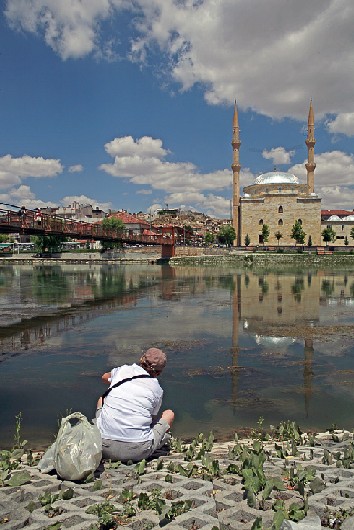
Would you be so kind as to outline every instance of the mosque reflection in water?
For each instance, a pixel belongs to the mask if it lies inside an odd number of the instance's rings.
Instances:
[[[268,273],[218,268],[176,267],[146,265],[119,267],[100,266],[8,267],[0,270],[0,293],[2,309],[0,340],[3,361],[50,346],[62,354],[70,347],[80,349],[80,355],[94,356],[100,350],[92,348],[92,337],[82,337],[72,333],[75,328],[95,331],[106,359],[97,359],[91,370],[102,371],[103,362],[112,366],[129,359],[128,353],[139,351],[148,344],[157,344],[167,349],[170,359],[164,382],[168,390],[167,397],[179,414],[181,434],[189,434],[191,427],[182,415],[190,415],[192,425],[198,419],[201,428],[214,428],[219,421],[228,431],[237,416],[239,424],[244,424],[267,412],[267,398],[271,403],[277,391],[277,400],[286,394],[277,380],[283,378],[283,386],[292,384],[299,394],[299,407],[302,399],[302,418],[308,418],[312,401],[323,389],[316,378],[320,376],[327,382],[331,371],[354,373],[353,348],[350,336],[339,347],[335,326],[350,328],[353,318],[354,294],[354,275],[350,272],[335,272],[325,271]],[[264,400],[263,406],[249,399],[251,389],[259,401]],[[82,379],[82,391],[87,392],[91,380]],[[55,337],[70,337],[60,346],[56,346]],[[126,352],[126,357],[113,351],[112,344],[119,344],[120,351]],[[352,403],[345,397],[333,402],[334,409],[345,400]],[[320,417],[322,405],[318,402],[315,411]],[[289,415],[296,416],[293,403],[289,408]],[[327,338],[335,348],[326,346]],[[331,328],[331,337],[323,336]],[[73,385],[73,391],[77,399],[77,387]],[[98,391],[95,386],[91,400]],[[108,347],[103,343],[110,340]]]

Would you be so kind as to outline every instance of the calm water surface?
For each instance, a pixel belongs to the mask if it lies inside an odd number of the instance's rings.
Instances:
[[[20,266],[0,267],[0,401],[0,447],[11,445],[16,415],[21,411],[23,418],[22,434],[34,446],[43,446],[52,440],[59,418],[69,411],[79,410],[92,418],[98,396],[105,390],[100,378],[101,374],[115,366],[136,361],[143,350],[151,346],[159,346],[168,353],[168,365],[160,379],[164,390],[164,406],[176,410],[175,435],[185,437],[212,430],[221,438],[243,427],[254,427],[259,417],[264,416],[266,426],[287,419],[296,419],[302,428],[325,428],[335,423],[341,427],[353,428],[354,389],[354,272],[337,271],[257,272],[224,268],[174,268],[154,265],[104,266],[95,265],[63,266]]]

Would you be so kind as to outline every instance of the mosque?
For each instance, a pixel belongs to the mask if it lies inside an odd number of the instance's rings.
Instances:
[[[307,184],[300,184],[298,178],[290,173],[277,171],[269,172],[260,175],[255,179],[255,183],[243,188],[243,195],[241,196],[239,179],[241,166],[239,156],[239,151],[241,145],[237,106],[235,101],[233,121],[233,135],[232,139],[233,155],[232,171],[233,175],[233,225],[236,235],[234,246],[243,246],[247,238],[251,246],[264,244],[262,232],[263,225],[267,225],[269,229],[269,238],[266,245],[277,245],[277,244],[293,246],[296,242],[291,237],[292,228],[297,220],[301,225],[306,235],[305,245],[311,236],[312,245],[317,246],[321,245],[321,198],[314,192],[314,173],[316,166],[314,159],[314,148],[316,141],[314,135],[314,113],[311,101],[308,116],[308,132],[306,142],[308,153],[308,160],[305,165],[307,172]]]

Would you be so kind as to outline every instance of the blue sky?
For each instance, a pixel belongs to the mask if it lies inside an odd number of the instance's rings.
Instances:
[[[107,208],[146,212],[165,205],[198,210],[217,217],[229,217],[231,196],[232,128],[233,100],[237,98],[241,133],[241,187],[248,185],[261,173],[277,168],[294,173],[302,183],[305,179],[307,112],[312,97],[315,113],[316,159],[315,190],[322,198],[323,208],[354,209],[354,96],[354,5],[352,0],[237,0],[60,0],[8,0],[3,5],[0,21],[0,202],[31,207],[66,206],[74,200]]]

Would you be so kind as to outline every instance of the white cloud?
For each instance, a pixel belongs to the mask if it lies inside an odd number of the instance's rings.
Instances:
[[[105,211],[107,211],[112,208],[112,203],[110,202],[101,202],[96,199],[83,195],[79,195],[81,196],[66,196],[61,199],[60,202],[63,207],[67,207],[69,204],[73,204],[75,202],[82,205],[91,205],[95,208],[96,207],[98,207]]]
[[[332,151],[323,153],[317,154],[315,158],[316,165],[315,176],[315,191],[322,199],[322,208],[337,209],[354,209],[354,156],[340,151]],[[293,173],[300,178],[302,182],[306,182],[306,170],[304,166],[306,161],[302,164],[297,164],[289,168],[289,172]]]
[[[173,193],[167,196],[166,201],[170,206],[183,204],[185,210],[194,210],[202,212],[215,217],[228,217],[230,213],[230,199],[212,194],[208,194],[188,192]]]
[[[291,157],[294,155],[295,151],[286,151],[284,147],[277,147],[267,151],[265,148],[262,153],[263,158],[274,161],[273,162],[273,164],[289,164],[291,160]]]
[[[164,158],[169,152],[162,147],[162,141],[159,139],[155,139],[145,136],[135,141],[130,135],[125,137],[115,138],[114,140],[106,144],[105,147],[106,152],[113,157],[116,156],[128,157],[137,156],[142,156],[148,158]]]
[[[10,155],[6,155],[0,158],[0,186],[3,187],[11,187],[9,186],[20,184],[22,179],[30,177],[34,178],[53,177],[59,174],[64,170],[59,160],[53,159],[45,159],[41,157],[33,157],[26,155],[18,158],[14,158]]]
[[[64,59],[82,57],[95,49],[99,37],[97,33],[98,22],[107,18],[110,13],[112,3],[108,0],[91,0],[84,2],[80,0],[8,0],[5,14],[11,26],[15,28],[42,35],[46,43]]]
[[[195,164],[182,162],[174,163],[163,160],[168,151],[162,147],[162,141],[148,137],[144,137],[135,141],[130,137],[117,138],[104,146],[106,151],[115,156],[113,164],[102,164],[99,168],[115,177],[129,178],[132,183],[144,185],[150,185],[154,188],[171,192],[178,192],[186,189],[198,191],[209,189],[222,189],[231,185],[231,171],[227,169],[205,174],[198,173]]]
[[[68,170],[71,173],[78,173],[83,171],[83,166],[81,164],[77,164],[69,167]]]
[[[106,151],[114,157],[114,162],[110,164],[102,164],[99,168],[115,177],[128,178],[132,184],[150,185],[152,189],[164,191],[168,194],[167,202],[175,207],[182,203],[189,204],[193,197],[199,207],[205,206],[208,210],[222,210],[221,204],[224,205],[224,215],[228,213],[227,201],[210,192],[217,190],[226,190],[231,197],[231,188],[232,174],[230,170],[226,169],[208,173],[199,173],[195,165],[183,162],[175,163],[167,162],[165,158],[169,151],[164,148],[161,140],[145,137],[135,140],[129,137],[117,138],[105,145]],[[218,206],[211,205],[211,201],[215,202]],[[203,191],[209,191],[207,195],[203,195]]]
[[[354,112],[350,113],[344,113],[340,114],[332,121],[328,121],[326,125],[329,132],[334,133],[340,133],[344,134],[348,136],[354,136]]]
[[[25,185],[20,185],[19,187],[10,189],[5,193],[0,194],[0,202],[3,204],[11,205],[19,207],[23,205],[28,209],[33,209],[37,207],[42,208],[47,206],[50,207],[55,207],[57,204],[50,202],[45,202],[41,200],[36,198],[34,194],[31,190],[29,186]]]
[[[352,110],[352,89],[354,82],[354,33],[351,28],[354,17],[354,3],[350,0],[271,0],[256,3],[248,0],[200,0],[196,1],[156,0],[91,0],[84,2],[77,0],[8,0],[5,14],[12,27],[41,35],[49,46],[64,59],[82,57],[90,53],[114,55],[114,40],[120,38],[119,17],[122,9],[130,10],[131,16],[130,49],[131,59],[144,63],[152,50],[156,61],[156,47],[161,49],[160,71],[169,72],[173,80],[179,83],[184,91],[196,84],[204,87],[206,100],[211,103],[232,102],[236,96],[240,108],[251,108],[258,112],[275,117],[289,116],[303,119],[307,109],[307,103],[313,96],[317,118],[327,113],[344,114]],[[102,22],[112,19],[117,35],[108,35]]]
[[[137,194],[146,195],[150,195],[152,194],[152,190],[150,189],[141,189],[136,192]]]

